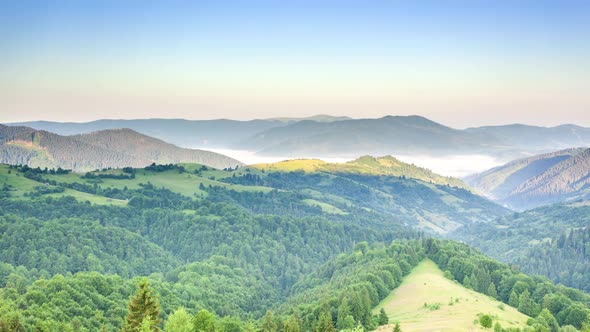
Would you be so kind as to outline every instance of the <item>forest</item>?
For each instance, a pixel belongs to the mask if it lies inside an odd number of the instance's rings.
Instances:
[[[420,197],[424,205],[431,204],[431,211],[449,213],[449,207],[422,183],[394,176],[315,174],[234,169],[222,171],[196,165],[153,165],[138,169],[107,170],[78,174],[67,171],[14,166],[1,168],[0,225],[0,331],[348,331],[369,331],[389,322],[387,315],[373,312],[373,308],[388,296],[423,259],[432,259],[453,281],[514,307],[531,318],[526,328],[532,331],[580,330],[585,328],[590,316],[590,297],[582,291],[556,285],[544,277],[529,277],[514,267],[500,263],[463,244],[433,238],[437,233],[416,229],[403,218],[391,220],[392,209],[383,203],[392,201],[391,194],[400,191],[409,193],[393,200],[399,208]],[[464,189],[442,185],[435,192],[461,197],[477,208],[503,212],[483,200],[479,201]],[[177,177],[185,184],[190,179],[191,191],[182,191],[173,180]],[[573,242],[565,241],[561,246],[578,248]],[[379,188],[386,198],[376,196],[374,188]],[[410,197],[412,188],[423,191]],[[158,184],[165,178],[169,187]],[[583,235],[574,232],[567,239]]]

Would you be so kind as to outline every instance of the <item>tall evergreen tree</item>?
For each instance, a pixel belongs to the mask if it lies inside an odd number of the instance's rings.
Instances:
[[[157,332],[161,331],[159,326],[161,322],[160,315],[160,309],[157,297],[153,293],[153,291],[148,283],[147,279],[142,279],[138,284],[138,288],[134,296],[130,301],[128,307],[128,313],[125,319],[125,324],[122,331],[125,332],[136,332],[141,331],[142,325],[145,317],[149,317],[149,326],[152,332]]]
[[[321,315],[315,329],[316,332],[336,332],[336,330],[333,324],[331,316],[329,313],[324,312]]]
[[[498,295],[497,292],[495,285],[493,282],[490,282],[489,286],[487,290],[487,294],[492,297],[495,298],[497,298]]]
[[[386,313],[384,309],[382,307],[379,314],[379,319],[378,321],[379,325],[387,325],[389,322],[389,318]]]
[[[516,308],[520,307],[519,306],[519,298],[516,292],[514,291],[513,290],[510,294],[508,304],[513,307]]]
[[[263,321],[261,327],[261,331],[264,332],[276,332],[278,328],[272,313],[273,312],[269,310],[269,312],[268,310],[263,318]]]
[[[293,315],[285,322],[284,327],[284,332],[299,332],[301,331],[301,327],[300,326],[299,321],[295,315]]]
[[[518,310],[523,313],[527,315],[531,316],[533,315],[534,307],[534,303],[530,296],[530,292],[526,288],[519,297],[519,301]]]
[[[347,298],[343,298],[339,306],[338,305],[336,327],[340,330],[346,329],[355,327],[353,322],[353,326],[347,326],[346,318],[351,315],[350,307],[349,307]]]

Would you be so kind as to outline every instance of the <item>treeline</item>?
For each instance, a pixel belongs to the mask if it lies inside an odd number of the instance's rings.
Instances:
[[[589,292],[590,290],[590,226],[579,229],[572,229],[563,232],[554,238],[540,243],[529,248],[523,256],[514,261],[515,263],[528,273],[544,275],[557,282]]]
[[[77,316],[82,327],[94,332],[104,324],[109,331],[120,328],[121,310],[105,312],[105,308],[123,303],[128,293],[121,291],[122,287],[132,288],[127,278],[147,275],[161,295],[164,317],[180,306],[188,308],[206,308],[219,317],[227,316],[238,317],[244,321],[261,317],[268,309],[284,300],[295,283],[333,256],[348,250],[361,241],[390,242],[395,238],[415,238],[418,233],[400,225],[390,227],[386,230],[377,225],[385,220],[373,222],[368,212],[364,218],[345,216],[331,219],[320,213],[299,218],[284,214],[258,214],[250,212],[234,202],[197,201],[160,188],[145,187],[127,191],[134,194],[127,207],[103,206],[79,202],[72,198],[32,198],[28,200],[2,200],[0,206],[0,260],[6,263],[0,273],[0,285],[14,290],[3,293],[11,296],[3,299],[20,308],[29,330],[44,322],[56,322],[49,330],[68,330],[59,324],[72,324],[70,320]],[[114,284],[105,296],[110,301],[102,300],[100,296],[90,295],[85,303],[76,292],[53,294],[69,287],[40,286],[56,278],[59,283],[82,283],[89,278],[93,284],[75,286],[90,292],[98,280],[107,279]],[[148,193],[165,193],[173,204],[162,206],[163,197],[153,196],[154,203],[138,204],[132,202],[139,197],[150,197]],[[188,213],[179,210],[187,199],[192,205]]]
[[[508,215],[489,223],[474,223],[464,226],[451,236],[457,239],[477,247],[490,256],[504,262],[514,264],[520,267],[524,273],[545,275],[555,282],[588,291],[590,290],[590,279],[588,279],[590,268],[589,248],[590,244],[587,228],[590,221],[590,206],[582,204],[573,203],[539,208],[532,210]]]
[[[326,331],[349,330],[359,326],[370,331],[383,324],[378,315],[372,315],[372,309],[394,289],[400,285],[404,276],[408,274],[424,257],[424,251],[419,241],[395,242],[389,246],[378,244],[371,246],[366,242],[358,243],[354,248],[352,253],[340,255],[295,285],[291,290],[291,297],[280,307],[279,312],[288,319],[300,322],[301,331]]]
[[[245,174],[219,180],[234,184],[267,186],[281,190],[298,191],[305,191],[312,190],[346,199],[350,203],[344,203],[340,200],[331,200],[327,197],[323,198],[328,203],[342,209],[348,209],[350,205],[367,207],[377,212],[395,216],[405,223],[410,224],[415,223],[416,214],[424,216],[429,219],[428,214],[434,214],[462,224],[472,223],[473,220],[491,220],[505,214],[509,211],[464,189],[442,185],[437,185],[403,177],[383,176],[347,173],[306,173],[302,171],[292,172],[266,172],[264,176],[257,174]],[[448,197],[454,197],[453,202],[449,204]]]
[[[534,318],[530,323],[533,327],[539,324],[539,331],[547,327],[551,331],[555,331],[555,327],[571,325],[578,329],[582,328],[584,324],[590,323],[590,296],[582,291],[560,285],[556,285],[544,277],[532,277],[524,274],[504,264],[499,263],[460,243],[434,240],[426,240],[425,247],[426,255],[436,262],[448,277],[470,288],[493,297],[516,308],[521,312]]]
[[[279,302],[264,292],[269,286],[258,282],[240,269],[232,269],[222,263],[224,259],[220,257],[201,263],[194,263],[174,271],[174,282],[164,280],[156,273],[145,279],[137,278],[129,280],[117,276],[100,274],[96,272],[82,272],[67,276],[57,275],[49,279],[41,278],[27,285],[26,272],[22,268],[14,269],[6,278],[6,285],[0,294],[0,326],[20,326],[22,331],[114,331],[126,326],[125,320],[126,308],[137,284],[148,282],[153,288],[153,298],[158,301],[159,317],[152,317],[153,330],[163,326],[165,331],[173,332],[190,331],[266,331],[270,332],[327,331],[345,330],[357,327],[372,329],[384,318],[371,315],[372,308],[392,290],[400,284],[402,279],[423,257],[423,251],[417,242],[400,243],[387,247],[381,245],[370,248],[365,241],[356,245],[352,253],[342,255],[302,281],[292,289],[293,296],[273,314],[270,310],[257,316],[252,315],[233,316],[229,307],[241,305],[244,300],[276,306]],[[239,288],[242,283],[249,284],[248,289]],[[209,329],[198,329],[203,325],[209,325]],[[210,311],[215,306],[223,310]],[[211,285],[211,279],[215,279],[215,284]],[[141,322],[145,316],[135,320]]]

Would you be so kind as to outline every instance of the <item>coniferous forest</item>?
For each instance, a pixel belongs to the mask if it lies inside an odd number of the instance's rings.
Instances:
[[[1,289],[0,329],[11,331],[301,331],[371,330],[390,322],[387,313],[374,313],[373,308],[386,299],[422,260],[430,259],[455,283],[512,307],[531,318],[522,330],[552,330],[567,326],[582,330],[590,316],[590,296],[579,290],[557,285],[545,277],[533,277],[522,273],[517,265],[504,265],[463,244],[451,241],[433,239],[441,236],[410,222],[411,217],[402,215],[392,221],[392,212],[416,206],[411,197],[392,198],[386,193],[421,188],[420,203],[443,215],[455,215],[452,205],[441,204],[436,195],[459,195],[473,208],[487,208],[489,217],[503,213],[502,209],[480,200],[464,189],[436,185],[416,179],[382,175],[288,172],[249,168],[218,170],[198,165],[154,165],[139,169],[130,168],[78,173],[63,170],[32,168],[25,166],[4,166],[0,169],[2,192],[0,211],[0,277]],[[587,230],[578,230],[559,236],[557,248],[579,252]],[[169,186],[154,185],[164,179]],[[536,270],[554,280],[555,275]]]

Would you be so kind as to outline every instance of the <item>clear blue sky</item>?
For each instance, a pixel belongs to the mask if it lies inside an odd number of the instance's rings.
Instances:
[[[419,114],[456,127],[517,122],[546,125],[576,123],[590,126],[590,1],[578,1],[274,1],[19,1],[0,1],[0,122],[35,120],[82,121],[105,118],[179,117],[197,119],[224,117],[242,119],[282,116],[303,116],[321,113],[357,117],[376,117],[388,114]]]

